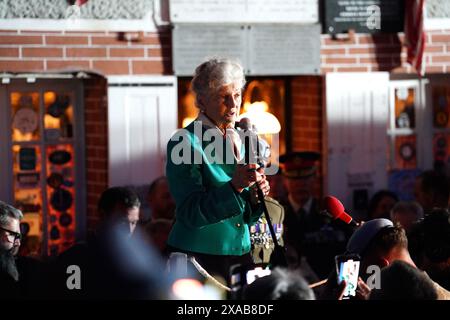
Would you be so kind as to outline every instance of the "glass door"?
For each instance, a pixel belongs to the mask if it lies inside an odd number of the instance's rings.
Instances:
[[[12,193],[12,203],[23,211],[24,217],[21,223],[21,228],[24,238],[21,248],[21,254],[34,256],[47,255],[56,255],[73,245],[80,230],[85,228],[77,220],[81,217],[80,222],[84,221],[83,196],[84,173],[81,148],[83,139],[82,124],[82,106],[80,96],[81,85],[76,81],[43,81],[32,84],[10,84],[6,92],[10,123],[10,134],[8,143],[10,147],[11,168],[10,177]]]

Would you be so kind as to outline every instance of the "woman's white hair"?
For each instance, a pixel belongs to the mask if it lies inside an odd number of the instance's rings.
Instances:
[[[191,88],[196,96],[196,103],[199,107],[199,103],[198,96],[205,96],[217,90],[224,85],[232,83],[239,83],[239,84],[243,90],[246,81],[243,68],[238,62],[225,58],[214,58],[204,62],[197,67],[193,78],[191,82]]]

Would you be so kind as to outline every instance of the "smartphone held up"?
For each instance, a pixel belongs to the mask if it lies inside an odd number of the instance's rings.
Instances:
[[[346,284],[346,290],[345,288],[343,299],[349,299],[355,296],[358,282],[360,263],[360,259],[359,255],[352,254],[350,255],[339,255],[335,257],[337,277],[338,284],[345,280]]]

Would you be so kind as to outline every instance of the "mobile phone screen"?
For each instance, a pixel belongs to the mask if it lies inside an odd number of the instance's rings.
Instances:
[[[340,261],[339,268],[339,277],[338,279],[339,283],[345,280],[347,284],[344,294],[344,297],[354,296],[356,295],[356,291],[359,272],[360,261],[351,259],[344,261]]]

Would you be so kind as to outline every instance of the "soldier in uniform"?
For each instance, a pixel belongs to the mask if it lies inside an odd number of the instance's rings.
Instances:
[[[270,263],[270,259],[275,247],[270,231],[267,220],[263,214],[254,225],[249,226],[251,246],[251,253],[254,264],[261,264],[266,265]],[[272,197],[266,196],[264,199],[279,246],[283,246],[283,240],[282,236],[283,232],[284,208],[279,202]],[[270,145],[263,139],[259,138],[258,143],[258,162],[266,166],[270,163]]]
[[[256,223],[250,227],[250,235],[252,250],[252,256],[254,264],[267,264],[270,262],[270,258],[275,246],[268,226],[268,222],[263,214]],[[282,235],[283,231],[284,209],[282,205],[279,202],[268,196],[264,199],[279,245],[283,247],[283,242]]]
[[[345,252],[345,245],[353,230],[339,220],[333,220],[328,216],[321,213],[319,201],[313,195],[317,177],[317,167],[316,162],[320,159],[320,154],[315,152],[293,152],[280,156],[280,162],[282,166],[283,182],[289,196],[282,203],[285,209],[284,230],[284,239],[288,252],[288,256],[297,256],[298,267],[302,269],[301,262],[304,258],[319,278],[326,278],[334,266],[334,256]]]

